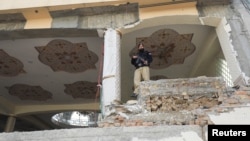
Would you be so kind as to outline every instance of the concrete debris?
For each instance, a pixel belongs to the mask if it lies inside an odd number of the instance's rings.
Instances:
[[[109,127],[132,126],[149,126],[172,125],[198,125],[202,126],[210,124],[214,124],[209,118],[208,114],[213,114],[217,115],[231,111],[235,107],[243,106],[250,102],[250,87],[238,86],[237,89],[226,86],[225,82],[219,77],[196,77],[198,78],[178,79],[166,79],[140,82],[140,93],[136,100],[130,100],[123,104],[120,102],[113,102],[117,104],[111,104],[106,112],[110,114],[106,115],[102,120],[98,122],[98,127]]]

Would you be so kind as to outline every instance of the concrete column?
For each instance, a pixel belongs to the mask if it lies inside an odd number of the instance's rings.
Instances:
[[[9,116],[7,120],[7,121],[4,131],[6,132],[10,132],[14,131],[15,121],[16,123],[16,118],[12,116]]]
[[[104,40],[104,56],[103,71],[102,90],[101,105],[102,113],[105,117],[105,108],[106,106],[111,104],[112,101],[117,100],[121,100],[121,95],[120,88],[121,90],[120,83],[120,73],[121,73],[120,69],[121,64],[120,57],[121,59],[120,48],[120,32],[117,31],[113,29],[110,28],[105,31]]]

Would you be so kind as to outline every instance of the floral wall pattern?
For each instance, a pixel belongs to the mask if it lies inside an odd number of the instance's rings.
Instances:
[[[66,94],[70,95],[74,98],[79,98],[94,99],[96,98],[97,86],[97,82],[80,81],[70,84],[65,84],[65,88],[66,87],[64,91]],[[98,96],[97,98],[99,98]]]
[[[41,62],[49,66],[54,70],[52,71],[63,71],[73,73],[79,72],[83,72],[89,69],[94,69],[96,68],[95,64],[98,60],[98,56],[93,52],[89,50],[86,43],[72,43],[68,41],[59,39],[57,39],[49,42],[46,46],[42,46],[36,47],[39,53],[39,58]]]
[[[49,99],[52,99],[52,95],[49,91],[45,90],[40,86],[32,86],[24,84],[15,84],[9,87],[5,87],[8,89],[10,95],[16,96],[20,98],[22,100],[28,100],[41,101],[45,101]]]
[[[15,58],[7,54],[4,50],[0,49],[0,75],[3,76],[8,76],[8,77],[12,76],[16,76],[21,73],[25,73],[24,69],[23,71],[23,67],[24,67],[22,62]]]
[[[194,34],[180,34],[174,30],[170,29],[161,29],[151,34],[151,36],[147,37],[138,37],[136,40],[136,45],[140,42],[143,42],[145,46],[145,49],[151,52],[153,57],[153,61],[150,67],[153,69],[161,69],[169,67],[171,65],[176,64],[180,64],[184,63],[185,58],[192,54],[195,50],[195,45],[191,42],[193,35]],[[137,50],[137,45],[130,51],[129,55],[132,56]]]
[[[49,66],[55,73],[62,71],[73,73],[83,72],[89,69],[96,69],[95,65],[98,61],[98,56],[93,52],[89,50],[87,45],[85,42],[75,43],[71,43],[70,41],[59,39],[50,40],[46,46],[34,46],[34,49],[39,52],[37,59],[44,64]],[[8,94],[12,96],[17,97],[21,100],[42,101],[46,101],[54,98],[53,97],[54,93],[47,90],[43,89],[42,83],[37,85],[32,85],[21,82],[16,84],[14,80],[11,84],[6,84],[3,88],[8,90]],[[18,74],[23,73],[27,73],[21,77],[27,78],[29,73],[35,73],[33,72],[25,72],[23,62],[14,57],[13,57],[8,54],[2,49],[0,49],[0,76],[8,77],[12,77],[13,80],[18,79]],[[75,99],[78,98],[92,99],[96,99],[97,82],[81,81],[70,84],[62,84],[65,88],[64,94],[70,96]],[[28,67],[33,67],[32,65]],[[33,70],[32,68],[28,70]],[[33,66],[36,67],[36,65]]]

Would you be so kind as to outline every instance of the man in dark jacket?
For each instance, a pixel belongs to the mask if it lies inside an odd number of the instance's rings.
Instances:
[[[150,80],[150,71],[149,67],[151,62],[153,61],[152,54],[144,49],[144,47],[143,43],[139,43],[138,46],[138,50],[137,54],[132,56],[131,60],[131,64],[133,64],[135,66],[136,70],[134,72],[134,93],[130,96],[135,97],[137,97],[138,93],[138,88],[139,84],[142,80],[145,81]]]

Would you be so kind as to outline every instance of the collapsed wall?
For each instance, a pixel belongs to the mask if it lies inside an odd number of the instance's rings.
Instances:
[[[98,127],[108,127],[113,126],[117,127],[122,126],[143,126],[166,125],[200,125],[213,124],[213,123],[206,114],[206,112],[210,111],[215,107],[222,104],[224,99],[225,99],[234,93],[235,89],[226,86],[226,84],[222,78],[218,77],[199,77],[195,78],[166,79],[157,80],[153,80],[141,82],[139,88],[139,95],[136,100],[130,100],[125,103],[121,103],[120,101],[115,101],[110,105],[106,107],[106,111],[107,115],[100,121],[98,123]]]

